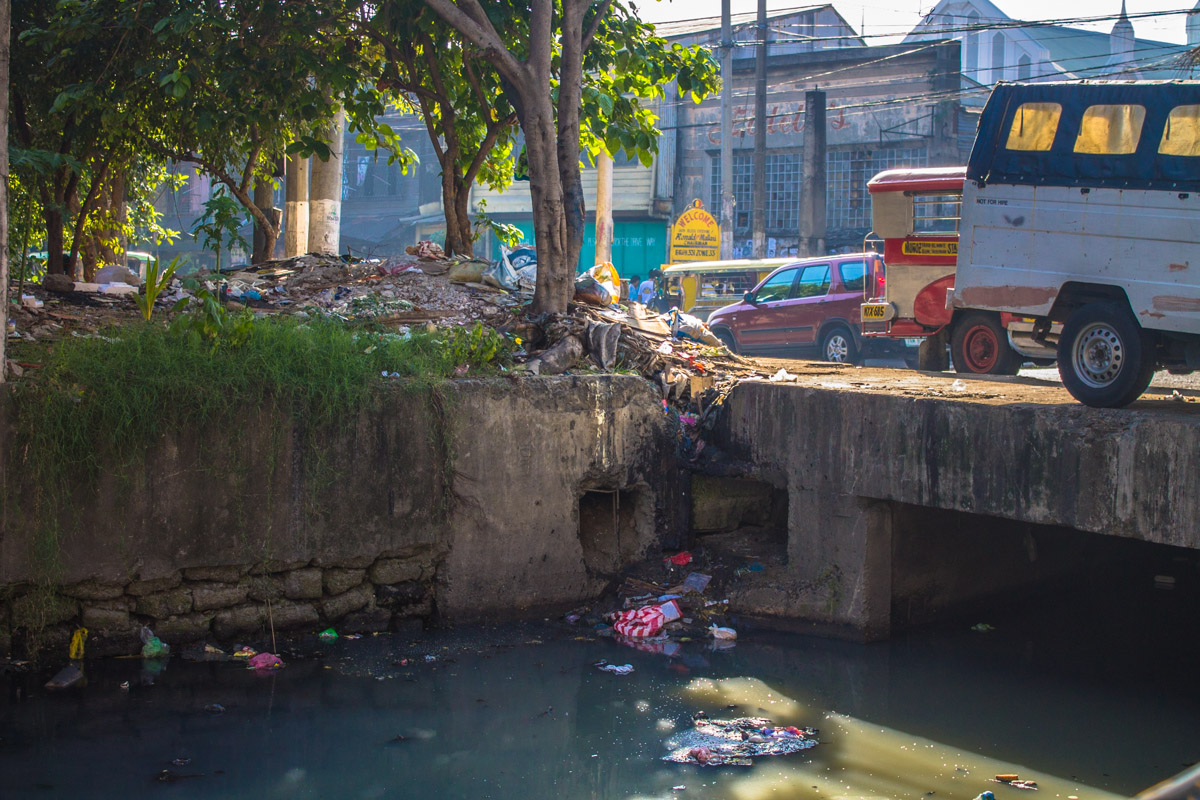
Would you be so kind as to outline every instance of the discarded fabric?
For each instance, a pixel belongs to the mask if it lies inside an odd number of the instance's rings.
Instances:
[[[248,666],[250,669],[261,670],[271,670],[283,667],[283,661],[277,656],[270,653],[259,653],[249,659]]]
[[[618,675],[627,675],[633,672],[634,668],[631,664],[615,665],[601,662],[598,666],[599,670]]]

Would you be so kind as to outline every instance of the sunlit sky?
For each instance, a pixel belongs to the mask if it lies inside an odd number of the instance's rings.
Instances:
[[[904,35],[935,5],[934,0],[896,0],[890,4],[883,0],[867,3],[845,2],[835,0],[832,4],[854,29],[869,35]],[[1026,21],[1100,16],[1119,13],[1122,0],[993,0],[994,4],[1013,19]],[[653,22],[679,20],[721,15],[721,0],[634,0],[642,19]],[[1138,38],[1181,43],[1185,41],[1185,15],[1175,14],[1158,17],[1132,18]],[[1127,0],[1127,12],[1132,14],[1190,9],[1195,5],[1194,0]],[[768,12],[819,3],[794,0],[767,0]],[[731,0],[731,13],[754,13],[757,8],[757,0]],[[1113,26],[1110,20],[1101,23],[1081,26],[1108,31]],[[884,39],[869,42],[875,44],[888,41]]]

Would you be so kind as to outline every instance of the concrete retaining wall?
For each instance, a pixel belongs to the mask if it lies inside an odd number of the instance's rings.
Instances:
[[[787,579],[747,586],[735,599],[743,606],[771,616],[839,626],[863,638],[887,636],[893,599],[893,557],[893,527],[896,504],[908,504],[906,527],[911,531],[913,508],[941,509],[1200,549],[1200,496],[1193,483],[1200,461],[1200,418],[1193,414],[1138,410],[1098,410],[1076,405],[993,405],[755,382],[740,384],[730,396],[717,441],[737,458],[754,464],[759,476],[788,491],[789,503],[788,573]],[[981,540],[968,524],[957,531],[956,547],[969,562]],[[923,585],[905,574],[906,588]],[[1012,573],[1015,581],[1031,574]]]
[[[0,548],[0,653],[38,627],[52,645],[80,623],[92,629],[92,641],[118,652],[131,646],[142,623],[177,641],[263,630],[268,598],[276,628],[344,625],[372,630],[415,616],[457,621],[583,601],[597,595],[612,570],[641,556],[660,542],[660,531],[678,531],[682,492],[674,465],[674,437],[648,383],[632,376],[455,382],[447,386],[445,403],[398,389],[380,406],[318,443],[319,462],[305,455],[307,430],[272,426],[264,413],[248,414],[238,431],[177,432],[164,438],[130,474],[106,476],[96,491],[60,500],[56,543],[30,512],[32,490],[12,474],[6,479]],[[610,531],[592,524],[581,542],[579,503],[585,491],[619,491],[627,506]]]

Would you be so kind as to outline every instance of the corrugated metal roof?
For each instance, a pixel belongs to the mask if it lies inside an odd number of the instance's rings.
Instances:
[[[1108,65],[1111,51],[1111,36],[1106,32],[1085,30],[1063,26],[1032,26],[1021,30],[1048,50],[1051,58],[1063,71],[1082,77],[1094,77],[1122,72],[1122,67]],[[1136,77],[1166,79],[1183,77],[1174,60],[1189,48],[1185,45],[1136,38],[1127,69],[1137,73]]]

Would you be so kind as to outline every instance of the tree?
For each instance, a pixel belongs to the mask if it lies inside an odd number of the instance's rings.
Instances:
[[[505,189],[512,181],[512,154],[517,118],[502,89],[498,73],[477,49],[452,34],[419,0],[398,0],[383,4],[362,28],[383,50],[377,86],[392,95],[400,109],[416,112],[423,119],[441,168],[442,196],[446,222],[446,253],[473,256],[474,235],[469,205],[470,190],[478,179],[494,189]],[[361,133],[358,138],[373,149],[376,143],[373,136]]]
[[[533,311],[564,312],[573,293],[573,269],[582,246],[585,208],[580,171],[581,144],[594,154],[602,147],[614,156],[619,149],[648,163],[657,147],[653,116],[639,101],[664,96],[663,86],[674,80],[681,94],[690,94],[697,103],[718,86],[716,64],[704,50],[667,44],[618,0],[531,0],[525,4],[508,0],[422,0],[496,69],[507,101],[513,107],[524,135],[539,265]]]
[[[220,183],[242,204],[264,235],[261,248],[253,254],[256,261],[271,257],[280,231],[279,220],[253,201],[255,182],[274,180],[273,169],[283,155],[294,153],[328,159],[330,147],[320,137],[342,104],[359,126],[370,130],[383,107],[379,92],[361,82],[367,55],[352,32],[358,3],[335,0],[198,0],[177,4],[153,26],[153,34],[164,51],[158,81],[168,99],[172,124],[164,133],[162,153],[175,160],[193,163]]]
[[[242,206],[227,194],[223,187],[219,186],[210,199],[204,203],[204,214],[196,221],[191,231],[192,236],[203,248],[214,250],[217,273],[221,270],[221,253],[225,248],[238,244],[245,250],[249,244],[239,232],[245,220]]]

